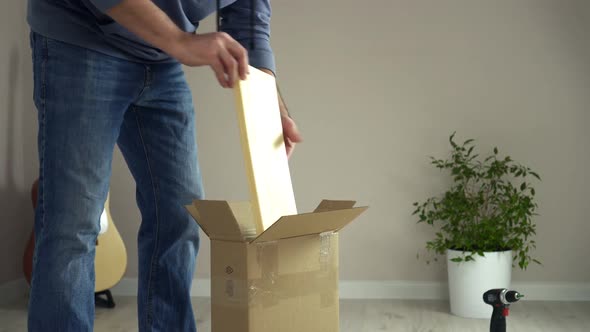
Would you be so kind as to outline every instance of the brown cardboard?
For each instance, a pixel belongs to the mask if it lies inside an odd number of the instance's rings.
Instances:
[[[332,231],[333,232],[339,230],[354,219],[367,209],[365,207],[327,211],[302,214],[282,217],[270,227],[256,238],[253,242],[257,242],[274,241],[291,237],[295,237]]]
[[[187,207],[195,219],[200,221],[199,224],[203,230],[209,237],[209,239],[239,241],[243,240],[242,234],[230,207],[227,201],[195,201],[193,205]]]
[[[338,275],[338,231],[365,211],[368,207],[354,207],[355,201],[322,201],[313,212],[281,217],[264,232],[257,234],[249,202],[235,202],[198,200],[186,207],[211,240],[211,274],[212,332],[228,332],[232,331],[249,332],[339,332]]]
[[[333,210],[346,209],[352,208],[355,204],[357,202],[353,201],[323,200],[314,211],[315,212],[331,211]]]
[[[250,202],[237,202],[198,200],[186,207],[211,240],[211,270],[212,332],[339,332],[338,274],[338,231],[366,211],[366,207],[354,207],[355,201],[324,200],[310,213],[298,213],[292,186],[274,77],[252,67],[247,80],[240,80],[235,91],[237,116],[250,194]]]

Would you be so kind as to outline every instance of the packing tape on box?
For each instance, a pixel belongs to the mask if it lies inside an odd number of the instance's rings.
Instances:
[[[249,285],[249,294],[252,301],[259,302],[265,307],[269,307],[278,304],[280,294],[278,294],[277,289],[280,289],[278,268],[279,270],[279,262],[278,241],[271,241],[257,244],[256,247],[257,261],[261,269],[261,278],[257,280],[252,280]]]
[[[320,234],[320,251],[319,255],[320,269],[322,271],[326,271],[329,267],[329,263],[331,262],[332,256],[331,243],[333,235],[334,237],[334,232],[328,232]]]
[[[232,278],[226,275],[213,277],[213,282],[224,287],[224,296],[211,298],[214,305],[247,307],[259,306],[266,308],[278,305],[282,301],[299,297],[318,294],[320,301],[320,308],[330,307],[336,304],[338,300],[338,277],[337,262],[333,260],[333,254],[331,245],[334,232],[320,233],[319,269],[303,272],[279,274],[279,262],[278,243],[274,241],[257,244],[257,260],[261,268],[261,278],[246,280]]]
[[[320,234],[320,252],[319,256],[320,268],[320,277],[325,277],[329,279],[337,289],[338,286],[337,269],[337,264],[331,265],[335,258],[336,262],[339,257],[333,257],[334,253],[331,244],[333,239],[337,234],[334,232],[326,232]],[[321,307],[327,307],[331,306],[338,301],[337,295],[338,293],[333,290],[328,290],[324,289],[320,291]]]

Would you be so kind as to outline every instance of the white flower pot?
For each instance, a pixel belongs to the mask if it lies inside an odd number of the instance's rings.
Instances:
[[[483,257],[476,254],[474,257],[475,261],[463,262],[458,263],[450,260],[454,258],[462,256],[462,251],[448,250],[447,255],[448,283],[449,287],[450,309],[452,314],[460,317],[490,319],[492,312],[492,307],[483,302],[483,295],[485,291],[495,288],[510,288],[512,265],[512,251],[492,252],[485,252]]]

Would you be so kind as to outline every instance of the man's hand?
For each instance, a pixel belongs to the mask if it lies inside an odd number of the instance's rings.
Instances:
[[[283,133],[287,155],[289,157],[291,156],[295,147],[296,143],[302,142],[302,137],[294,121],[290,116],[287,108],[277,86],[278,101],[279,103],[279,108],[281,116],[281,120],[283,129]],[[274,76],[274,74],[271,70],[264,68],[260,68],[260,70],[270,75]]]
[[[245,80],[248,72],[248,59],[246,49],[226,33],[219,32],[204,34],[196,34],[184,32],[156,5],[150,0],[124,0],[108,10],[107,14],[117,22],[149,43],[159,48],[187,66],[210,66],[213,70],[222,87],[233,88],[238,76]]]
[[[200,66],[207,65],[212,68],[221,86],[227,88],[233,88],[238,77],[243,80],[246,79],[248,72],[248,58],[246,49],[228,34],[223,32],[217,32],[198,35],[192,34],[183,34],[179,40],[171,47],[170,51],[171,55],[187,66]]]
[[[292,154],[296,144],[302,141],[301,135],[294,121],[289,116],[281,114],[282,125],[283,129],[283,134],[287,153],[288,159]]]

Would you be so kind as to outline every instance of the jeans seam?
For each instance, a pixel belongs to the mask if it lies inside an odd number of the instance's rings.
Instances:
[[[144,93],[150,86],[153,78],[152,77],[152,72],[149,66],[145,64],[144,73],[144,82],[143,86],[138,94],[136,100],[134,101],[137,101],[142,97]]]
[[[40,156],[39,160],[40,166],[40,170],[38,188],[38,212],[41,216],[39,226],[37,233],[40,236],[37,236],[36,242],[39,242],[42,237],[42,233],[45,228],[45,219],[46,215],[45,210],[45,172],[46,130],[47,130],[46,119],[45,87],[46,83],[46,65],[48,57],[47,44],[45,39],[43,39],[43,44],[41,60],[40,72],[38,76],[42,90],[41,92],[39,109],[40,115],[40,123],[41,129],[39,133],[41,135],[40,144]],[[38,253],[33,254],[33,269],[38,262]],[[36,281],[36,274],[33,272],[31,279],[31,284]]]
[[[131,108],[135,114],[140,139],[144,152],[147,164],[148,172],[150,176],[150,179],[154,196],[154,202],[156,218],[155,243],[150,263],[150,268],[148,278],[147,288],[146,321],[149,326],[153,323],[153,307],[152,296],[157,265],[154,261],[158,255],[159,247],[159,229],[160,223],[158,203],[158,192],[151,166],[148,150],[143,137],[141,121],[140,118],[139,113],[135,107]]]
[[[40,100],[42,105],[44,106],[46,102],[46,68],[49,56],[48,51],[48,46],[47,39],[43,37],[43,45],[41,57],[41,83]]]
[[[42,109],[41,114],[41,119],[43,127],[41,141],[41,158],[40,162],[41,166],[41,179],[40,192],[41,196],[40,209],[42,217],[41,220],[41,229],[45,228],[45,192],[44,188],[45,180],[45,151],[46,149],[45,144],[47,127],[46,122],[46,80],[47,64],[49,56],[48,51],[47,39],[43,38],[43,45],[41,61],[41,97],[40,95]]]

